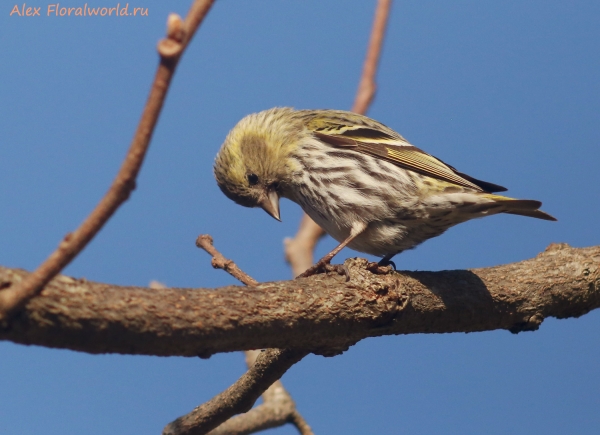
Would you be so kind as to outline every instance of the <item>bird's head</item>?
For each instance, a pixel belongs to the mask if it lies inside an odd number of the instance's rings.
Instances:
[[[229,198],[240,205],[248,207],[260,207],[275,219],[280,220],[279,199],[282,191],[295,169],[294,161],[289,156],[299,145],[299,138],[304,127],[291,115],[295,112],[288,108],[277,108],[246,116],[231,130],[216,157],[214,167],[214,175],[221,190]]]

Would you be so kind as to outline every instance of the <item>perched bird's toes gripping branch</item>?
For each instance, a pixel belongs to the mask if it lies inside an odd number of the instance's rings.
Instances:
[[[349,278],[349,272],[345,269],[343,265],[333,265],[328,262],[330,261],[325,261],[325,259],[321,259],[316,263],[301,274],[295,278],[305,278],[319,274],[324,273],[332,272],[336,272],[341,275],[345,275]]]

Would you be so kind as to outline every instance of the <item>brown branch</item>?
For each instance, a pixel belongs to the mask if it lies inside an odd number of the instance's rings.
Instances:
[[[377,6],[369,43],[357,92],[353,106],[352,111],[365,115],[376,93],[376,83],[375,79],[391,6],[391,0],[378,0]],[[284,239],[284,249],[286,261],[292,266],[293,276],[298,276],[313,264],[313,255],[317,242],[325,235],[325,231],[308,216],[304,213],[295,237]]]
[[[229,419],[210,432],[211,435],[236,435],[249,434],[290,423],[294,424],[302,435],[313,435],[310,427],[297,411],[294,402],[279,379],[262,394],[265,403],[241,415]],[[223,269],[241,282],[249,286],[255,286],[259,283],[244,272],[231,260],[226,259],[214,246],[212,237],[208,235],[202,235],[197,238],[196,244],[199,248],[203,249],[212,256],[211,264],[216,268]],[[255,350],[249,350],[245,352],[248,369],[252,368],[260,352]]]
[[[469,332],[500,329],[512,330],[533,329],[546,317],[578,317],[600,306],[600,247],[572,248],[564,244],[557,244],[530,260],[482,269],[435,272],[401,272],[378,275],[366,270],[366,260],[350,259],[346,261],[351,277],[350,281],[333,273],[299,280],[263,283],[255,287],[228,286],[217,289],[155,289],[113,286],[58,276],[47,285],[39,297],[30,300],[8,329],[0,330],[0,340],[97,353],[196,356],[209,356],[213,353],[266,348],[288,348],[311,349],[316,353],[329,354],[341,351],[363,338],[382,335],[424,333]],[[9,287],[26,278],[28,273],[23,270],[0,268],[0,288]]]
[[[391,0],[378,0],[377,6],[370,39],[361,77],[352,111],[363,115],[367,112],[376,92],[376,83],[375,79],[379,60],[384,39],[387,23],[391,6]]]
[[[314,435],[312,429],[297,410],[294,410],[290,416],[290,421],[296,428],[301,435]]]
[[[209,435],[243,435],[281,426],[287,423],[292,423],[298,430],[301,435],[313,435],[311,428],[296,409],[294,401],[284,387],[282,383],[278,380],[271,385],[262,395],[264,403],[241,415],[233,417],[225,422],[209,433]],[[260,351],[246,351],[246,360],[248,367],[252,366]]]
[[[210,235],[206,234],[198,237],[196,241],[196,246],[204,250],[212,256],[211,264],[215,268],[222,269],[247,286],[255,286],[259,284],[257,281],[244,272],[231,260],[226,259],[214,246],[212,237]]]
[[[90,214],[76,230],[66,235],[57,248],[35,271],[27,276],[24,280],[0,293],[0,321],[5,322],[35,296],[40,293],[43,287],[80,253],[110,218],[122,203],[126,201],[135,187],[135,181],[147,150],[178,61],[184,49],[208,11],[214,0],[197,0],[192,7],[186,23],[182,23],[181,18],[174,14],[169,17],[167,24],[167,38],[162,40],[158,46],[160,61],[148,99],[129,149],[120,169],[108,191]]]
[[[163,435],[199,435],[207,433],[232,416],[236,414],[249,411],[262,393],[285,373],[291,366],[299,361],[309,353],[307,351],[287,349],[267,349],[260,354],[252,366],[242,377],[226,390],[209,401],[198,407],[190,413],[167,425],[163,431]]]

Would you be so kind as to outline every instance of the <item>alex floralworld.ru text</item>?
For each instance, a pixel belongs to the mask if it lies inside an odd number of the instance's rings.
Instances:
[[[42,7],[28,6],[25,2],[21,5],[14,5],[9,16],[40,16],[44,12],[46,16],[148,16],[148,8],[135,7],[130,10],[128,2],[123,5],[119,2],[113,7],[89,7],[87,3],[80,7],[61,7],[60,3],[52,4],[48,4],[46,10],[42,12]]]

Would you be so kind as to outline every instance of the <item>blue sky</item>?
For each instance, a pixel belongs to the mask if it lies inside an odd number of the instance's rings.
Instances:
[[[506,186],[511,196],[544,201],[543,209],[560,219],[555,223],[514,216],[496,216],[463,224],[395,259],[399,269],[430,270],[482,267],[530,259],[554,241],[581,247],[599,244],[600,154],[600,3],[592,1],[398,1],[394,3],[378,77],[379,90],[369,115],[395,129],[415,144],[472,176]],[[193,245],[198,233],[211,233],[218,248],[259,281],[290,278],[282,253],[282,239],[295,233],[301,214],[299,207],[284,200],[280,224],[259,210],[241,208],[222,195],[212,177],[212,160],[229,129],[245,114],[275,106],[347,109],[352,105],[372,21],[374,2],[250,0],[218,0],[179,66],[134,194],[64,273],[90,280],[127,285],[146,285],[153,279],[178,287],[214,287],[234,283],[225,273],[211,269],[208,256]],[[30,3],[43,11],[40,17],[9,16],[14,4],[5,2],[0,9],[1,76],[0,95],[0,264],[33,270],[55,247],[63,235],[77,226],[104,194],[119,167],[137,123],[157,64],[156,43],[163,35],[168,12],[186,13],[189,3],[142,0],[129,6],[148,8],[148,17],[44,17],[48,3]],[[505,332],[385,337],[363,341],[338,358],[308,357],[283,376],[285,384],[316,433],[380,433],[443,434],[598,433],[600,377],[598,373],[600,314],[593,312],[579,319],[545,321],[538,332],[515,335]],[[245,370],[241,353],[218,355],[208,360],[110,355],[96,356],[2,342],[0,346],[0,420],[6,434],[122,434],[159,433],[164,425],[230,385]],[[330,237],[318,245],[319,257],[336,244]],[[88,2],[89,6],[116,6],[112,0]],[[274,434],[293,434],[293,428],[272,430]],[[60,6],[77,7],[86,2],[69,1]],[[358,254],[346,249],[338,260]]]

